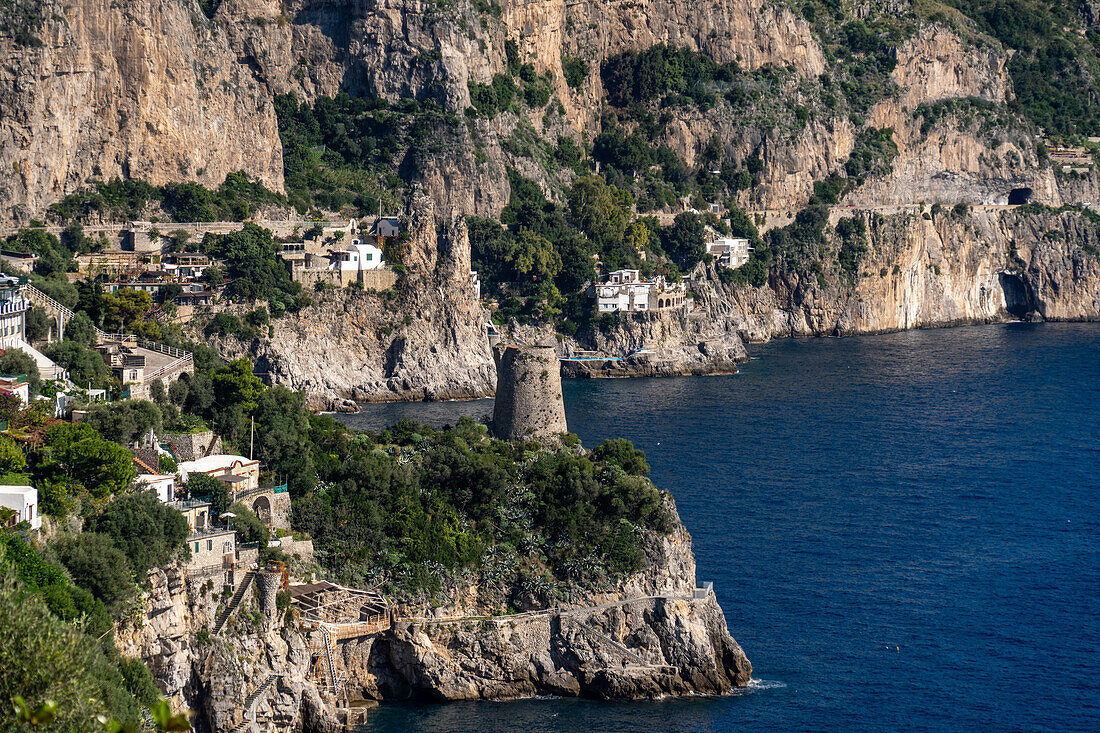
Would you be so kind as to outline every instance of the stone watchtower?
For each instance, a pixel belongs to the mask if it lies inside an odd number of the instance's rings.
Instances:
[[[553,344],[544,342],[534,346],[498,346],[493,349],[497,372],[497,386],[493,417],[493,437],[504,440],[554,440],[567,431],[561,384],[559,359]]]

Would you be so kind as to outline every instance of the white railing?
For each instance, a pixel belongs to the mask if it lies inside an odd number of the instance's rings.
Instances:
[[[193,354],[185,350],[142,339],[136,335],[122,332],[109,333],[95,327],[95,333],[98,343],[115,342],[132,345],[174,357],[178,360],[143,376],[143,384],[148,385],[153,381],[180,373],[193,364]],[[74,315],[73,311],[33,286],[28,284],[23,288],[28,301],[52,312],[65,320],[70,320]],[[4,313],[2,304],[0,304],[0,316]]]

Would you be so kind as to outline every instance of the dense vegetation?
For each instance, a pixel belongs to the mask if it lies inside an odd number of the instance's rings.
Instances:
[[[388,578],[391,588],[436,590],[442,580],[456,573],[479,573],[491,593],[511,589],[507,603],[553,602],[570,584],[583,587],[642,568],[643,533],[671,531],[674,519],[661,495],[644,476],[649,471],[643,457],[626,441],[609,441],[585,457],[570,450],[546,451],[535,445],[512,444],[488,439],[485,428],[464,417],[455,427],[438,430],[407,420],[380,434],[352,432],[327,416],[310,419],[320,485],[316,491],[294,503],[294,525],[309,532],[330,568],[352,582],[369,583]]]
[[[443,112],[435,102],[406,100],[392,105],[383,99],[364,99],[341,92],[334,97],[319,97],[313,105],[299,102],[293,94],[279,95],[274,100],[284,152],[285,184],[291,203],[303,212],[317,207],[332,211],[348,210],[352,213],[377,214],[380,204],[388,213],[397,210],[408,180],[430,158],[439,153],[459,120],[455,115]]]
[[[532,63],[521,63],[517,42],[509,38],[505,43],[507,72],[494,75],[490,83],[485,84],[469,81],[468,85],[472,106],[465,111],[468,117],[491,117],[506,111],[520,111],[520,104],[532,110],[539,110],[546,107],[550,99],[552,82],[548,76],[537,74]],[[567,76],[575,83],[579,74],[583,76],[584,71],[573,61]]]
[[[288,311],[296,310],[309,302],[309,298],[301,292],[300,284],[293,281],[285,264],[279,256],[270,230],[248,223],[242,230],[222,235],[208,235],[203,247],[209,255],[225,263],[227,276],[230,282],[226,289],[227,294],[247,301],[266,300],[272,315],[277,317]]]
[[[1100,135],[1100,32],[1096,27],[1096,17],[1086,24],[1084,15],[1095,12],[1077,4],[1028,0],[946,0],[948,4],[966,13],[981,30],[1015,51],[1007,65],[1015,94],[1012,106],[1054,136]]]
[[[52,547],[41,553],[16,534],[0,533],[0,628],[4,629],[5,643],[0,645],[0,698],[8,702],[0,710],[0,728],[7,730],[29,730],[30,717],[40,720],[36,728],[70,731],[96,731],[111,730],[97,719],[101,716],[135,728],[143,723],[142,707],[155,710],[159,721],[163,714],[153,676],[142,660],[122,657],[115,646],[110,618],[101,600],[83,587],[73,584],[60,564],[52,558]],[[161,725],[158,729],[179,730]]]
[[[567,193],[567,207],[548,200],[536,183],[510,171],[511,197],[501,216],[501,223],[471,216],[469,226],[473,265],[485,284],[484,292],[498,299],[495,317],[499,320],[514,318],[524,322],[535,320],[554,322],[565,332],[573,333],[590,320],[590,305],[582,287],[596,278],[596,260],[606,269],[637,268],[647,275],[664,274],[675,280],[705,257],[705,225],[727,233],[729,229],[713,215],[680,214],[672,227],[663,228],[652,218],[635,218],[632,212],[633,199],[630,192],[607,184],[604,178],[593,174],[577,178]]]
[[[158,187],[136,179],[113,179],[107,182],[94,182],[78,193],[71,194],[50,207],[50,215],[62,223],[85,221],[92,217],[120,220],[139,219],[150,204],[159,204],[174,222],[231,221],[242,221],[250,217],[261,207],[287,205],[284,197],[267,189],[260,183],[251,179],[242,170],[228,175],[223,183],[214,192],[195,182],[181,183]]]

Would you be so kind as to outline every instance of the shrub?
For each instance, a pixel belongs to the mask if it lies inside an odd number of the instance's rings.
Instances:
[[[562,61],[563,75],[568,86],[575,89],[580,89],[583,85],[588,75],[589,67],[587,62],[583,59],[563,54]]]
[[[93,532],[86,532],[61,539],[54,546],[58,556],[77,585],[87,589],[110,610],[117,611],[132,597],[135,589],[130,566],[126,556],[107,535]]]
[[[90,518],[86,524],[86,531],[107,535],[125,554],[131,568],[138,578],[143,579],[150,568],[166,564],[183,544],[188,534],[188,525],[182,514],[173,508],[161,503],[154,492],[146,490],[128,494],[117,498],[109,503],[100,514]]]

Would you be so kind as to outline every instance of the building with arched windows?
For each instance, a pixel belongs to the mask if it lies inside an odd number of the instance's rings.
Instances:
[[[688,296],[686,284],[682,282],[674,283],[668,281],[662,276],[657,276],[652,280],[641,280],[639,270],[620,270],[609,273],[607,281],[595,286],[597,314],[620,312],[644,312],[670,310],[683,307]]]

